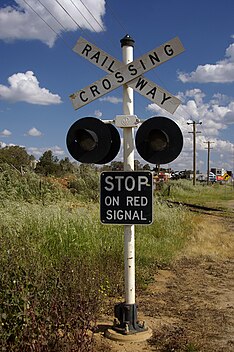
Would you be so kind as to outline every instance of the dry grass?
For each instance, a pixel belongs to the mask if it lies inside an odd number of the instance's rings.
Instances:
[[[223,218],[214,216],[204,215],[199,215],[196,220],[197,224],[196,229],[193,233],[186,247],[180,255],[181,256],[191,256],[195,257],[200,256],[207,256],[213,259],[228,259],[234,257],[234,243],[233,239],[234,233],[234,219],[230,218]]]

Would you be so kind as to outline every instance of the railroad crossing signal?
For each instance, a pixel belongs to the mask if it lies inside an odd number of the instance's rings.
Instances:
[[[88,163],[105,164],[109,162],[115,158],[119,151],[120,147],[120,137],[118,132],[116,128],[111,124],[105,124],[100,120],[96,118],[92,117],[88,117],[77,120],[71,127],[68,132],[66,141],[67,147],[70,153],[74,159],[83,163]]]
[[[139,58],[125,65],[104,51],[100,49],[93,44],[80,37],[73,50],[86,59],[108,73],[105,77],[82,89],[70,96],[74,109],[78,109],[120,86],[126,83],[133,89],[169,112],[174,113],[181,101],[172,95],[167,91],[156,84],[145,78],[142,74],[158,66],[184,51],[183,45],[177,37],[150,51]],[[107,163],[113,159],[118,153],[120,146],[120,139],[117,135],[118,133],[114,126],[110,124],[105,124],[101,121],[90,117],[75,122],[71,127],[67,136],[67,146],[70,153],[75,159],[81,162],[103,164]],[[179,128],[173,121],[163,117],[156,117],[147,120],[141,124],[136,135],[136,147],[142,158],[149,162],[157,164],[162,164],[170,162],[178,156],[183,146],[183,139],[182,134]],[[120,127],[129,127],[127,125]]]
[[[120,40],[123,52],[123,64],[81,37],[73,50],[99,67],[104,69],[108,74],[100,80],[75,93],[70,96],[74,109],[78,109],[118,87],[123,85],[123,111],[124,115],[116,117],[115,126],[123,128],[123,140],[124,170],[123,174],[104,173],[101,185],[102,190],[101,199],[102,204],[101,213],[101,220],[105,223],[124,223],[124,255],[125,277],[125,302],[115,305],[115,317],[120,323],[112,327],[114,331],[124,335],[149,332],[147,337],[151,337],[151,330],[144,325],[139,323],[137,317],[137,306],[135,302],[135,254],[134,223],[150,223],[152,219],[152,174],[145,175],[134,172],[134,156],[133,127],[137,127],[141,123],[136,135],[136,146],[140,154],[145,160],[158,164],[167,163],[175,159],[180,153],[183,143],[182,133],[177,125],[169,119],[164,117],[154,117],[143,122],[138,120],[134,112],[132,88],[172,114],[181,102],[165,90],[142,76],[142,74],[158,66],[184,51],[183,45],[177,37],[158,47],[137,59],[133,61],[133,45],[134,41],[131,37],[127,36]],[[67,136],[67,147],[73,157],[78,161],[92,163],[106,163],[110,161],[117,155],[120,145],[120,139],[117,131],[112,124],[89,117],[76,121],[71,127]],[[124,191],[119,190],[122,180],[124,184]],[[145,187],[143,194],[141,188]],[[112,333],[108,331],[109,337]]]
[[[116,157],[120,148],[120,137],[116,128],[110,123],[105,123],[98,119],[93,117],[88,117],[77,120],[70,128],[67,135],[67,147],[73,158],[80,162],[85,163],[106,164]],[[165,164],[169,163],[177,158],[181,151],[183,146],[183,137],[180,129],[176,123],[170,119],[165,117],[153,117],[144,121],[137,130],[135,143],[137,151],[144,160],[153,164]],[[126,127],[125,123],[122,127]]]
[[[170,119],[165,117],[154,117],[144,121],[137,131],[136,136],[136,148],[141,157],[145,160],[151,163],[158,165],[165,164],[169,163],[177,158],[181,151],[183,146],[183,138],[182,133],[180,129],[176,123]]]
[[[73,50],[80,55],[95,65],[107,72],[108,72],[108,75],[86,87],[70,95],[71,101],[75,110],[99,98],[126,83],[133,89],[170,113],[174,113],[177,108],[180,104],[180,100],[172,95],[167,91],[151,81],[143,77],[142,74],[156,67],[183,52],[184,48],[178,37],[176,37],[160,46],[150,51],[139,58],[126,65],[116,59],[91,43],[80,37]]]

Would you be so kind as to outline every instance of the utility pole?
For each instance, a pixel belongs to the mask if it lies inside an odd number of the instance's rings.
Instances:
[[[209,146],[206,148],[204,148],[208,150],[207,165],[207,185],[209,185],[209,174],[210,170],[209,172],[210,168],[210,150],[214,148],[212,148],[210,147],[211,143],[215,143],[214,142],[209,141],[205,142],[203,143],[205,143]]]
[[[188,125],[193,125],[193,131],[188,133],[193,133],[193,184],[195,187],[196,183],[196,135],[197,133],[201,133],[200,131],[196,131],[196,125],[200,124],[201,126],[202,122],[198,122],[192,121],[191,123],[187,122]]]

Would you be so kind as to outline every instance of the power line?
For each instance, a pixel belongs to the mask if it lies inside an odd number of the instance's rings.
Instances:
[[[82,0],[79,1],[82,3],[82,4],[86,9],[92,17],[100,27],[104,32],[105,30],[105,29],[99,22],[88,8],[84,3]],[[70,0],[76,8],[78,7],[73,3],[73,0]]]
[[[107,9],[108,7],[112,16],[123,30],[126,32],[124,33],[128,33],[128,30],[127,29],[118,18],[114,13],[114,11],[111,7],[107,1],[106,3]]]
[[[104,32],[105,32],[105,28],[97,19],[93,14],[82,0],[80,0],[80,1],[87,11],[91,16]],[[111,36],[109,36],[106,32],[109,42],[115,47],[117,47],[116,42],[114,42]],[[85,19],[91,26],[96,33],[98,33],[90,23],[87,19],[85,15],[84,17],[83,13],[82,15]],[[73,1],[74,0],[70,0],[80,13],[81,13],[81,12]],[[106,4],[107,6],[107,1]]]
[[[43,6],[46,10],[54,19],[66,32],[66,29],[63,25],[51,12],[40,0],[36,0],[42,5],[40,6]]]
[[[82,32],[86,33],[86,37],[91,38],[91,42],[92,40],[92,39],[82,28],[79,24],[74,18],[68,11],[60,2],[61,1],[56,0],[55,1],[62,9],[71,19],[77,26],[81,31]],[[90,22],[88,20],[85,15],[83,15],[76,5],[73,1],[74,0],[70,0],[70,1],[77,10],[91,27],[94,30],[97,34],[97,32]],[[81,2],[92,16],[95,20],[100,26],[104,30],[105,30],[92,14],[89,10],[85,4],[84,5],[82,1]]]
[[[90,26],[94,31],[94,32],[98,33],[97,32],[93,26],[88,20],[82,13],[75,3],[74,4],[73,0],[70,0],[70,1],[76,9],[85,20]]]
[[[78,27],[82,32],[83,30],[82,28],[78,23],[69,13],[61,3],[57,0],[55,0],[55,1],[63,10],[71,19]]]
[[[47,25],[54,33],[62,39],[66,46],[70,49],[72,49],[71,47],[61,35],[61,34],[54,30],[54,28],[50,26],[46,20],[29,4],[26,0],[23,0],[32,11]]]
[[[71,0],[70,1],[80,14],[90,26],[93,30],[94,32],[98,34],[97,30],[94,27],[87,18],[81,11],[74,2],[75,1]],[[104,32],[105,30],[105,29],[95,17],[85,4],[84,4],[82,0],[79,1],[82,3],[82,4],[86,9],[92,17],[100,27]]]
[[[50,26],[39,14],[26,0],[23,0],[32,10],[52,31],[63,39],[63,37]],[[81,31],[83,31],[82,27],[78,24],[78,23],[69,13],[61,3],[57,0],[55,0],[56,2],[62,9],[72,20]],[[51,11],[39,0],[38,1],[54,19],[64,30],[65,31],[67,31],[67,27],[66,29],[63,24],[57,19],[55,15],[53,15]],[[83,17],[92,28],[95,32],[95,30],[88,20],[87,19],[80,11],[77,7],[72,0],[70,0]]]
[[[23,0],[32,11],[49,27],[55,34],[61,38],[66,45],[67,46],[72,50],[72,46],[68,44],[61,34],[54,29],[29,3],[25,0]],[[48,7],[43,4],[40,0],[37,1],[40,3],[40,4],[52,17],[61,27],[64,31],[67,31],[67,29],[48,8]],[[84,32],[84,31],[80,25],[78,23],[69,13],[64,7],[58,0],[55,0],[56,2],[62,9],[72,20],[81,31]],[[93,29],[95,32],[95,30],[91,24],[86,18],[86,17],[81,14],[83,17],[87,22]],[[77,6],[74,4],[72,0],[70,0],[77,9],[78,10]]]
[[[72,50],[72,46],[68,44],[68,43],[59,32],[54,29],[38,12],[34,9],[32,5],[31,5],[25,0],[23,0],[27,5],[54,33],[61,38],[67,47]],[[43,4],[40,0],[37,0],[40,4],[53,18],[61,27],[64,31],[67,31],[67,29],[48,8],[48,7]],[[61,8],[72,20],[81,31],[84,32],[82,28],[79,24],[65,8],[58,0],[54,0]],[[95,32],[97,33],[97,32],[90,22],[87,19],[81,12],[72,0],[70,0],[71,2],[76,8],[83,17]],[[92,14],[91,13],[92,16],[104,31],[105,30],[104,28]],[[91,14],[86,5],[82,3]],[[86,32],[86,37],[90,38],[87,34]]]
[[[105,29],[99,22],[95,17],[90,11],[84,3],[83,0],[80,0],[80,1],[90,14],[99,25],[102,29],[104,32],[105,30]],[[117,43],[113,41],[112,37],[108,35],[107,35],[109,40],[114,47],[117,47]],[[109,6],[107,0],[106,3],[105,3],[107,7]]]
[[[66,41],[61,34],[54,29],[34,8],[25,0],[23,0],[38,17],[53,31],[56,35],[60,37],[69,49],[73,49],[71,47]],[[70,18],[83,33],[84,31],[77,21],[76,21],[63,5],[58,0],[54,0],[61,8]],[[65,31],[67,30],[64,26],[52,13],[40,0],[37,1],[47,10],[47,11],[54,19],[63,29]],[[90,22],[88,20],[85,15],[84,16],[76,5],[73,0],[70,0],[73,5],[95,32],[97,33],[97,32]],[[104,31],[105,29],[93,15],[86,5],[85,6],[84,2],[81,0],[80,1],[93,18]],[[113,10],[111,10],[111,14],[116,20],[122,28],[126,29],[114,14]],[[186,112],[189,117],[191,117],[191,115],[185,110],[183,106],[181,106],[184,111]],[[157,79],[158,79],[165,85],[163,81],[156,75]],[[108,5],[107,5],[109,9],[111,9],[112,8]],[[111,42],[113,43],[112,39]]]

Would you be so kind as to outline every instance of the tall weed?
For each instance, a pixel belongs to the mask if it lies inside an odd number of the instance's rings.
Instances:
[[[41,201],[41,188],[36,175],[29,175],[22,179],[21,175],[10,175],[3,172],[0,176],[0,183],[4,186],[1,195],[5,195],[4,201],[0,202],[0,246],[1,250],[0,263],[0,346],[3,351],[46,351],[92,351],[93,347],[91,329],[105,302],[104,297],[112,295],[124,295],[123,226],[101,225],[99,218],[99,204],[92,202],[82,202],[59,187],[44,185],[44,202]],[[156,200],[154,210],[154,223],[149,226],[136,226],[136,252],[137,290],[142,289],[149,281],[157,266],[169,263],[183,246],[191,229],[191,224],[188,220],[188,214],[180,207],[171,208]]]
[[[84,252],[79,251],[79,247],[74,253],[74,237],[69,238],[69,221],[62,220],[60,209],[47,209],[36,206],[22,206],[19,210],[17,206],[8,208],[6,217],[1,222],[0,244],[2,254],[0,258],[0,315],[1,319],[0,344],[3,351],[69,351],[76,347],[81,351],[91,351],[92,337],[88,332],[94,322],[101,303],[102,294],[100,288],[104,280],[101,273],[94,267],[90,266],[89,261],[84,260]],[[4,209],[1,209],[3,217]],[[17,214],[14,218],[13,213]]]
[[[212,184],[208,185],[204,183],[196,183],[196,186],[193,185],[191,180],[179,180],[175,181],[171,181],[166,187],[170,186],[170,198],[174,200],[185,202],[190,202],[195,204],[215,206],[223,206],[223,201],[228,200],[234,199],[233,187],[231,183],[223,184],[215,183],[217,184]]]

